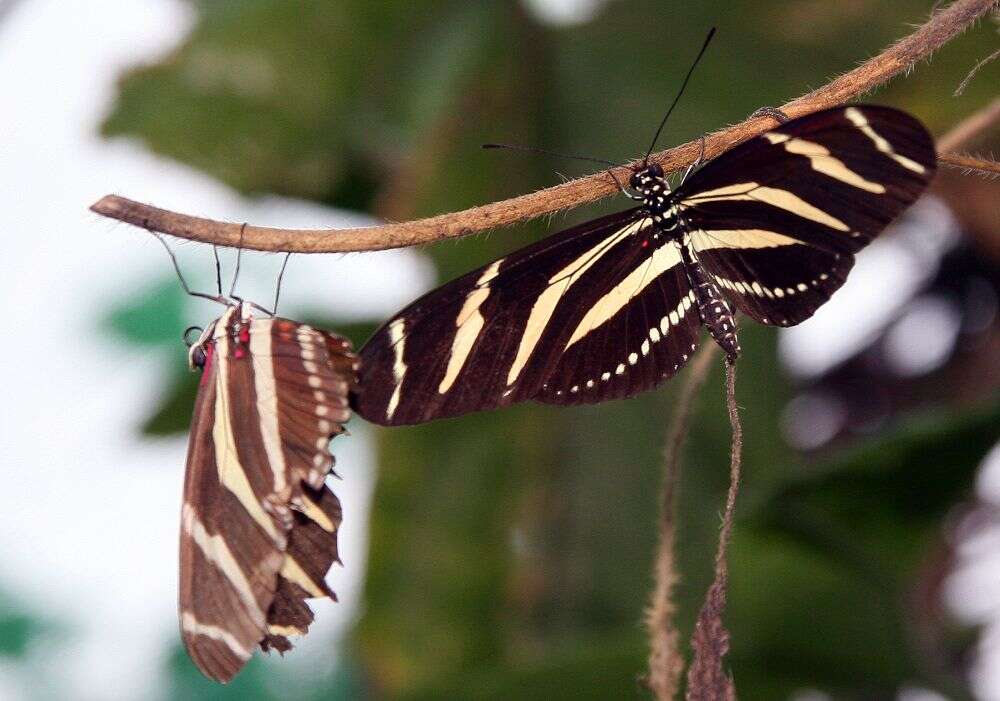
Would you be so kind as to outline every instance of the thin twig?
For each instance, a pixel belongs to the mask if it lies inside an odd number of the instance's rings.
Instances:
[[[650,645],[646,683],[659,701],[674,701],[679,687],[679,682],[684,666],[684,658],[679,649],[678,632],[673,621],[676,608],[673,599],[673,590],[678,578],[675,566],[675,494],[682,467],[682,450],[689,428],[695,398],[706,379],[713,360],[720,348],[716,343],[705,343],[692,360],[676,403],[664,449],[659,528],[659,543],[654,572],[655,584],[645,619]]]
[[[377,250],[424,244],[506,226],[593,201],[619,191],[610,173],[602,172],[536,192],[474,208],[415,221],[352,229],[294,230],[247,226],[244,239],[240,242],[240,225],[176,213],[109,194],[90,207],[98,214],[169,235],[226,246],[240,245],[253,250],[311,253]],[[997,5],[1000,0],[956,0],[906,37],[873,58],[818,89],[779,107],[792,118],[844,103],[870,91],[928,57]],[[709,159],[774,126],[772,118],[760,115],[705,136],[705,156]],[[671,172],[693,163],[701,148],[700,139],[659,153],[649,159]],[[632,174],[626,166],[611,171],[622,181]]]
[[[937,149],[942,159],[948,154],[967,148],[982,134],[1000,123],[1000,98],[996,98],[989,104],[978,110],[958,123],[936,141]]]
[[[686,697],[688,701],[735,701],[736,695],[734,683],[724,669],[723,659],[729,648],[729,634],[721,620],[725,608],[728,573],[726,554],[732,531],[736,500],[740,483],[742,459],[742,428],[735,396],[735,362],[726,361],[726,391],[728,412],[732,433],[730,481],[715,560],[715,575],[697,619],[692,639],[694,658],[688,673]]]
[[[1000,177],[1000,162],[993,160],[984,159],[979,157],[953,154],[939,155],[939,162],[949,167],[963,170],[967,174],[975,174],[984,175],[991,178]]]
[[[989,56],[983,59],[976,64],[967,75],[956,89],[952,95],[955,97],[961,96],[968,85],[982,67],[999,57],[1000,57],[1000,50],[997,50]]]

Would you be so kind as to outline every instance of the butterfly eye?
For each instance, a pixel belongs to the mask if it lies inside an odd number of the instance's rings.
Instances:
[[[663,177],[664,172],[661,166],[657,164],[653,164],[649,166],[648,171],[649,175],[653,177]]]
[[[191,354],[191,362],[194,367],[200,368],[204,368],[206,360],[206,354],[201,346],[197,346],[192,349]]]

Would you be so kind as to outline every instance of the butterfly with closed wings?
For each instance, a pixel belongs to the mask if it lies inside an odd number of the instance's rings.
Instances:
[[[835,107],[791,120],[726,152],[703,166],[672,191],[660,165],[645,162],[634,169],[625,193],[640,205],[557,233],[431,291],[391,318],[361,349],[360,389],[353,401],[359,415],[384,425],[412,424],[530,400],[559,404],[583,404],[628,397],[653,388],[676,373],[696,350],[702,325],[732,359],[740,352],[734,311],[767,325],[790,326],[809,318],[844,282],[856,254],[922,193],[935,172],[936,155],[932,138],[918,120],[895,108],[867,105]]]
[[[337,598],[324,580],[332,564],[338,561],[338,534],[342,514],[339,500],[325,482],[335,462],[328,445],[350,417],[348,395],[355,383],[358,361],[347,338],[278,316],[254,303],[222,294],[221,278],[216,296],[190,290],[167,243],[157,236],[166,248],[185,292],[226,305],[224,313],[204,329],[188,351],[190,368],[202,372],[191,426],[181,514],[179,608],[182,639],[190,657],[205,676],[226,683],[249,661],[255,647],[283,652],[292,648],[288,636],[305,634],[314,619],[307,598]]]

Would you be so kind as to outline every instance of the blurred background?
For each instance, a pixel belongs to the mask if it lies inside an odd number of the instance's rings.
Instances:
[[[526,406],[391,431],[352,421],[351,435],[334,442],[345,520],[341,535],[343,565],[328,576],[341,602],[318,602],[314,630],[284,659],[258,657],[226,688],[202,679],[180,648],[176,617],[176,542],[186,435],[197,379],[186,370],[182,330],[217,316],[214,305],[184,297],[160,244],[140,230],[100,219],[85,208],[108,191],[192,214],[287,227],[345,226],[430,215],[524,193],[586,172],[588,167],[539,155],[480,151],[483,141],[505,141],[623,161],[641,153],[710,25],[720,32],[666,131],[663,146],[684,141],[815,88],[910,31],[933,7],[929,0],[663,2],[598,0],[446,1],[116,0],[0,0],[0,223],[9,264],[0,286],[8,326],[0,369],[3,391],[0,533],[0,699],[641,699],[646,647],[641,619],[650,592],[663,438],[680,380],[636,399],[580,409]],[[862,254],[846,286],[809,322],[781,333],[745,323],[738,389],[745,425],[745,476],[731,556],[729,664],[743,699],[1000,699],[1000,183],[944,171],[925,197]],[[291,258],[282,293],[282,314],[336,329],[360,345],[381,320],[424,290],[556,229],[625,205],[611,200],[541,222],[418,250]],[[680,488],[678,620],[684,641],[708,583],[728,470],[729,428],[725,418],[720,363],[699,399]],[[911,110],[937,135],[998,97],[1000,61],[984,67],[959,98],[951,94],[975,63],[998,48],[997,22],[987,20],[870,100]],[[280,256],[247,253],[237,290],[266,304],[272,297]],[[196,288],[214,285],[211,248],[175,242],[181,264]],[[972,150],[997,153],[1000,135],[994,128]]]

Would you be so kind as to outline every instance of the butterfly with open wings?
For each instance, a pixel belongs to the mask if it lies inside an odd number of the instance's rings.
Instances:
[[[655,387],[678,371],[696,350],[702,325],[732,359],[739,353],[736,310],[765,325],[790,326],[807,319],[843,284],[857,253],[922,193],[935,172],[936,155],[932,138],[919,121],[897,109],[866,104],[828,109],[791,120],[720,155],[672,190],[660,165],[645,163],[635,169],[625,193],[640,205],[557,233],[433,290],[392,317],[360,350],[361,369],[354,407],[367,420],[386,425],[412,424],[530,400],[559,404],[583,404],[628,397]]]

